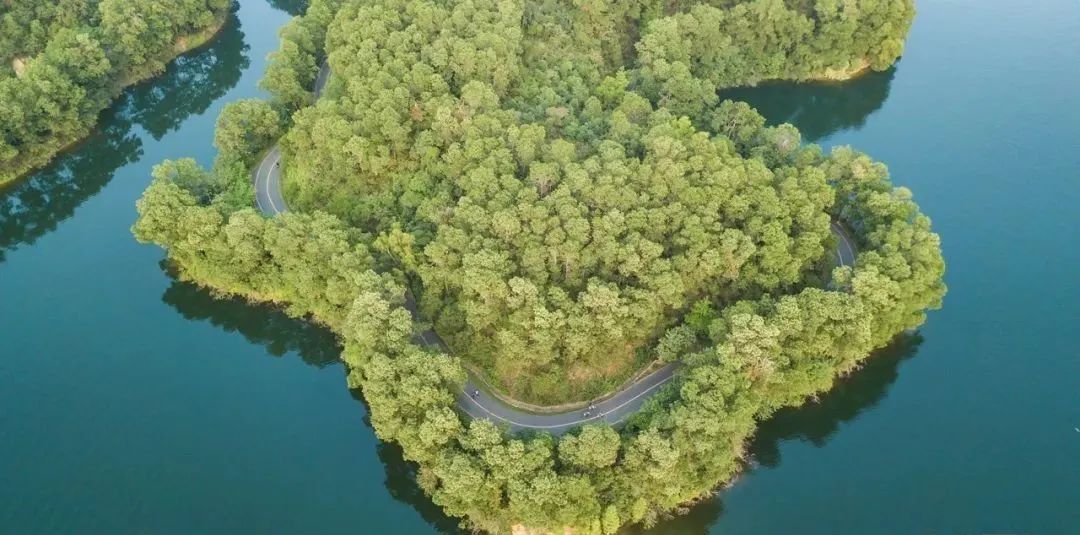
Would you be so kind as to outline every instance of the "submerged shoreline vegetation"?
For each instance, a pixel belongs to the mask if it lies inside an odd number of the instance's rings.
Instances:
[[[90,135],[100,114],[127,87],[162,72],[166,64],[178,56],[204,45],[224,27],[232,4],[230,0],[189,0],[169,2],[158,0],[120,0],[64,1],[42,5],[37,1],[17,0],[0,4],[0,170],[0,186],[7,184],[46,164],[58,154]]]
[[[841,5],[823,1],[642,2],[315,0],[306,13],[289,24],[262,84],[274,98],[233,103],[219,116],[214,169],[204,171],[191,160],[164,161],[138,205],[137,239],[162,245],[182,279],[228,294],[279,304],[290,314],[324,323],[341,338],[350,387],[361,388],[379,438],[400,444],[405,458],[418,464],[417,482],[438,506],[476,530],[611,533],[629,522],[649,525],[736,475],[758,421],[822,391],[902,332],[917,328],[945,294],[940,241],[906,189],[892,186],[885,166],[847,147],[824,154],[789,125],[771,127],[748,105],[717,99],[716,90],[771,79],[805,80],[868,60],[873,70],[887,69],[898,57],[913,14],[913,3],[865,0]],[[540,433],[511,434],[487,421],[466,419],[455,406],[466,363],[481,367],[511,393],[531,401],[564,400],[651,358],[682,362],[681,372],[620,429],[593,425],[559,438]],[[268,219],[254,211],[247,167],[288,127],[282,142],[291,212]],[[848,225],[858,242],[858,260],[822,279],[833,219]],[[416,327],[403,303],[408,288],[454,353],[442,354],[412,343]],[[310,89],[323,56],[335,74],[317,104]]]

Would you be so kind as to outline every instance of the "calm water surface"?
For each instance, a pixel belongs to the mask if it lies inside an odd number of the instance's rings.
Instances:
[[[839,86],[771,85],[730,93],[757,106],[771,121],[797,124],[807,140],[829,146],[851,144],[888,163],[897,183],[911,188],[943,237],[951,293],[919,333],[901,339],[816,404],[782,413],[765,425],[753,443],[754,466],[731,488],[649,533],[1077,533],[1080,523],[1080,366],[1072,336],[1080,316],[1080,215],[1080,6],[1073,0],[1044,0],[1033,6],[1007,0],[924,0],[904,58],[894,69]],[[259,94],[255,87],[280,28],[299,3],[242,1],[236,21],[209,47],[182,59],[162,77],[127,92],[90,141],[29,180],[0,194],[0,533],[422,533],[453,532],[453,525],[419,492],[397,450],[379,443],[366,421],[365,405],[345,388],[334,340],[327,333],[265,309],[217,299],[169,276],[158,248],[136,244],[130,235],[135,201],[148,183],[151,166],[165,158],[192,156],[209,165],[214,120],[223,103]]]

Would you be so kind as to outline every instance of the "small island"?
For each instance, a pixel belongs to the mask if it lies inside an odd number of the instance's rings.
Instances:
[[[282,31],[282,44],[262,82],[273,98],[233,102],[220,115],[214,142],[220,153],[208,171],[189,159],[163,162],[138,205],[137,239],[163,246],[182,277],[219,292],[279,305],[291,314],[324,324],[340,336],[350,386],[361,389],[380,439],[398,443],[433,501],[469,528],[497,533],[613,533],[626,523],[648,525],[715,490],[740,472],[745,444],[761,419],[827,389],[902,332],[917,328],[945,296],[940,241],[906,189],[892,186],[885,166],[847,147],[826,154],[789,125],[770,126],[747,104],[719,100],[718,90],[774,80],[838,80],[895,63],[915,12],[912,1],[861,0],[854,2],[759,0],[718,2],[470,0],[316,0]]]

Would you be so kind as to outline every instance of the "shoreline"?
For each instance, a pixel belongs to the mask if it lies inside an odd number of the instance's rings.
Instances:
[[[799,84],[843,84],[857,79],[874,71],[869,61],[864,58],[856,64],[845,69],[827,68],[820,72],[812,74],[802,78],[772,78],[753,81],[745,84],[719,88],[718,92],[742,88],[751,88],[763,85],[788,83]]]
[[[140,72],[133,73],[123,78],[121,82],[112,88],[109,102],[97,112],[95,122],[69,139],[62,141],[59,147],[44,161],[23,166],[25,168],[8,178],[0,177],[0,194],[52,163],[59,157],[75,150],[93,136],[99,126],[101,114],[117,103],[117,99],[128,89],[157,77],[174,61],[182,56],[196,51],[212,42],[220,33],[233,15],[233,10],[229,9],[216,19],[214,24],[201,31],[181,36],[174,43],[168,54],[158,58],[159,64]]]
[[[827,68],[822,72],[807,79],[806,81],[824,83],[832,82],[839,83],[847,82],[858,78],[872,71],[872,66],[868,59],[864,58],[856,64],[845,69]]]

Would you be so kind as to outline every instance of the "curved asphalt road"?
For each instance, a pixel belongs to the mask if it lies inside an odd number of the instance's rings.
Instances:
[[[267,153],[252,173],[257,207],[265,214],[273,216],[288,210],[287,205],[281,193],[280,174],[280,168],[281,154],[279,146],[275,145]],[[320,97],[323,89],[329,78],[330,73],[329,64],[324,62],[319,71],[315,83],[314,93],[316,100]]]
[[[531,429],[561,434],[587,423],[618,424],[637,411],[654,392],[673,378],[677,368],[676,364],[669,364],[640,379],[623,390],[601,401],[597,401],[587,417],[582,409],[556,414],[532,414],[511,407],[494,398],[478,386],[471,375],[458,395],[459,408],[473,418],[485,418],[516,431]],[[280,172],[281,153],[278,146],[273,146],[253,172],[257,206],[265,215],[272,216],[285,212],[288,208],[281,193]],[[840,265],[850,266],[854,264],[856,253],[853,242],[841,225],[833,222],[831,228],[838,238],[837,258]],[[449,353],[449,348],[434,331],[428,329],[416,334],[416,341],[425,346]],[[329,67],[324,63],[317,78],[315,94],[317,99],[329,76]],[[407,295],[405,305],[415,320],[419,315],[411,295]]]
[[[831,221],[831,230],[837,236],[838,242],[838,246],[836,252],[839,266],[854,266],[857,253],[854,243],[854,239],[850,237],[845,228],[836,221]]]

